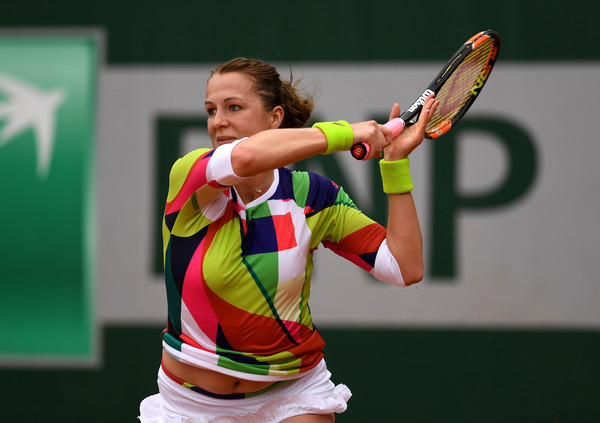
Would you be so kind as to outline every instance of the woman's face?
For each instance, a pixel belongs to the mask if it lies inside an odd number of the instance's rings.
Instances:
[[[208,114],[208,131],[214,147],[255,134],[262,131],[279,127],[283,114],[283,109],[279,106],[271,111],[266,111],[260,96],[252,91],[253,81],[248,75],[236,72],[222,74],[218,73],[213,75],[207,83],[205,107]]]

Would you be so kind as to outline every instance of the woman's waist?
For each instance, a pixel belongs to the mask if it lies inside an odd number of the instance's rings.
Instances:
[[[319,332],[315,330],[304,337],[294,338],[281,334],[274,330],[270,340],[263,342],[260,336],[248,336],[243,339],[235,338],[233,343],[231,338],[220,337],[228,348],[220,347],[212,343],[205,333],[197,328],[195,332],[184,334],[170,326],[162,333],[163,347],[173,360],[188,365],[193,368],[199,368],[230,376],[236,379],[265,382],[273,382],[297,378],[299,373],[304,373],[314,366],[322,359],[325,343]]]
[[[249,380],[221,373],[208,369],[190,365],[179,361],[170,355],[167,351],[163,350],[162,359],[162,364],[163,368],[170,377],[178,379],[178,383],[192,385],[206,391],[217,394],[222,395],[240,394],[253,393],[267,388],[280,382],[272,381],[261,381]]]

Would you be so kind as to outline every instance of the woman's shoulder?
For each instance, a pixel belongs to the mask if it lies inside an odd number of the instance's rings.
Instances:
[[[207,148],[201,148],[189,152],[182,157],[176,160],[171,169],[171,176],[186,175],[193,166],[197,161],[199,159],[203,157],[209,156],[215,150]]]
[[[214,149],[206,148],[196,149],[191,151],[187,153],[183,156],[177,159],[173,166],[182,167],[182,166],[191,165],[199,158],[203,156],[207,156],[214,151]]]
[[[283,179],[290,178],[288,179],[293,188],[294,196],[298,202],[317,210],[335,204],[338,200],[340,195],[343,195],[343,190],[339,185],[329,178],[318,173],[304,170],[290,170],[286,168]]]
[[[333,181],[329,178],[313,171],[292,169],[286,168],[279,169],[285,172],[290,175],[290,177],[295,179],[299,181],[304,181],[308,183],[313,182],[320,182],[333,183]]]
[[[313,171],[289,169],[290,168],[280,168],[280,179],[288,179],[290,183],[294,185],[294,187],[299,188],[312,189],[335,188],[336,190],[340,188],[337,184],[327,177]]]

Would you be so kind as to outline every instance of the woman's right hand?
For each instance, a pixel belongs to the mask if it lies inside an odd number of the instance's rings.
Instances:
[[[364,159],[381,158],[383,149],[389,145],[392,141],[392,130],[389,128],[374,121],[365,121],[351,124],[354,137],[353,144],[361,143],[368,144],[370,148],[369,155]]]

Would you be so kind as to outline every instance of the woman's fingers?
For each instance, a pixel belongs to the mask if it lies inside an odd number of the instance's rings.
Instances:
[[[400,116],[401,109],[398,103],[395,103],[392,108],[392,109],[390,113],[389,120],[392,120]]]

